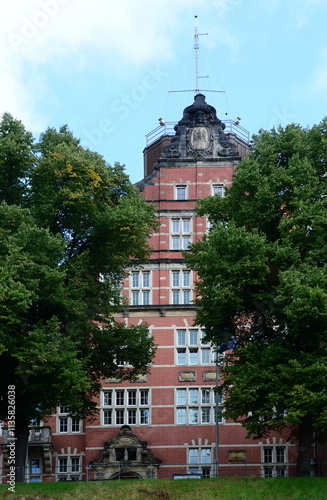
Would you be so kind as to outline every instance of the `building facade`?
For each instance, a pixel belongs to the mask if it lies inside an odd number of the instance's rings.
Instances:
[[[148,136],[148,143],[144,151],[144,178],[137,184],[145,199],[156,206],[160,225],[158,232],[152,236],[150,243],[154,250],[148,263],[137,263],[129,270],[123,285],[123,294],[128,300],[128,304],[117,318],[128,326],[146,322],[157,346],[156,355],[148,375],[139,378],[134,382],[105,379],[98,400],[99,414],[94,422],[80,421],[69,416],[69,408],[62,407],[44,423],[31,428],[27,469],[27,481],[47,480],[116,479],[122,477],[169,477],[192,474],[202,477],[229,475],[286,476],[295,473],[296,447],[287,441],[288,431],[281,435],[273,434],[266,440],[246,440],[246,432],[240,424],[222,419],[221,412],[224,403],[213,389],[220,383],[218,372],[220,360],[216,355],[215,348],[205,341],[203,331],[194,324],[195,315],[193,282],[197,277],[185,265],[181,251],[205,235],[209,228],[207,219],[195,215],[195,204],[198,199],[218,193],[223,197],[225,189],[231,184],[235,168],[248,152],[247,133],[240,127],[227,129],[202,94],[196,94],[193,103],[184,110],[182,118],[175,126],[173,136],[168,132],[165,123]],[[6,461],[6,452],[3,446],[3,467]],[[4,430],[3,445],[7,441]]]

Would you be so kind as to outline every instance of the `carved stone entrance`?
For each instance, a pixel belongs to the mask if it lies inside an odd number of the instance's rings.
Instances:
[[[151,451],[147,446],[147,441],[141,441],[128,425],[124,425],[111,441],[105,442],[104,448],[99,454],[98,458],[92,461],[90,465],[94,466],[95,480],[133,479],[150,478],[157,478],[157,471],[161,461],[154,457]]]

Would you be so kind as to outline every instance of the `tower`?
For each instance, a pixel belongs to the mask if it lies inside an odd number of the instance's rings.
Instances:
[[[184,110],[182,118],[174,127],[174,135],[167,133],[166,124],[160,126],[162,131],[158,139],[158,129],[148,136],[148,144],[144,151],[144,177],[137,185],[145,199],[156,206],[160,226],[149,242],[154,249],[151,257],[147,263],[135,262],[124,282],[123,293],[129,303],[118,319],[129,325],[146,322],[157,346],[155,359],[148,375],[132,383],[113,380],[104,381],[103,391],[99,401],[101,433],[107,426],[107,433],[117,432],[122,425],[129,425],[138,437],[146,442],[151,451],[161,462],[157,477],[165,477],[182,472],[187,474],[196,473],[208,478],[217,474],[218,426],[224,426],[219,414],[222,402],[214,389],[217,383],[216,350],[204,340],[202,329],[194,325],[195,313],[193,283],[197,276],[185,266],[182,252],[208,231],[208,220],[195,214],[195,202],[202,197],[218,194],[223,197],[225,189],[230,185],[235,167],[246,154],[248,146],[244,129],[240,128],[243,138],[232,129],[226,130],[226,125],[217,116],[215,108],[208,104],[203,94],[199,93],[194,96],[194,102]],[[239,449],[239,441],[244,439],[244,433],[237,424],[239,436],[235,443]],[[187,464],[183,469],[180,464]]]

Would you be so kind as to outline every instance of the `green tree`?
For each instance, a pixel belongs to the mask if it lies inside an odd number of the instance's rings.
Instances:
[[[226,402],[226,416],[241,422],[250,436],[261,437],[289,426],[298,443],[297,475],[309,474],[311,445],[314,435],[319,439],[327,439],[327,348],[326,344],[327,308],[326,236],[327,222],[326,203],[327,119],[308,130],[294,124],[268,132],[262,130],[252,139],[251,154],[236,168],[233,181],[224,198],[217,196],[201,200],[198,209],[199,215],[208,215],[213,227],[206,237],[193,245],[186,257],[189,266],[198,272],[197,295],[197,323],[205,327],[207,338],[222,350],[228,351],[223,372],[224,382],[222,388],[228,395]]]
[[[29,422],[31,418],[45,418],[59,405],[69,406],[72,415],[91,418],[95,411],[94,396],[99,393],[101,377],[114,377],[133,379],[136,375],[146,372],[154,354],[154,345],[146,325],[128,327],[114,319],[114,314],[121,309],[120,284],[131,259],[145,259],[151,251],[146,241],[157,224],[153,208],[142,199],[119,164],[112,167],[99,155],[83,149],[67,128],[63,127],[58,131],[49,128],[35,147],[34,163],[32,167],[22,164],[21,174],[17,169],[16,175],[28,189],[15,197],[13,205],[4,194],[0,207],[0,263],[2,272],[0,278],[0,360],[2,371],[0,382],[0,418],[5,420],[8,415],[8,386],[16,386],[16,451],[17,479],[21,481],[26,455]],[[123,367],[116,361],[124,359],[130,363],[128,368]],[[28,135],[20,124],[21,137]],[[4,163],[4,173],[8,166]]]
[[[5,113],[2,117],[0,124],[0,200],[4,200],[11,204],[15,203],[22,204],[25,200],[27,193],[29,176],[34,164],[34,140],[32,134],[26,130],[21,122],[13,118],[9,113]]]

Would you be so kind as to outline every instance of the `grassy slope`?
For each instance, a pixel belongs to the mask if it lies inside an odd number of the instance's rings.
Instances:
[[[206,500],[216,499],[223,500],[271,500],[294,499],[301,500],[305,499],[322,500],[327,499],[327,478],[279,478],[273,479],[235,478],[220,478],[218,479],[196,480],[185,479],[181,480],[112,481],[108,482],[72,483],[46,483],[17,485],[15,493],[9,493],[5,485],[0,486],[0,498],[27,500],[113,500],[195,500],[199,499]]]

